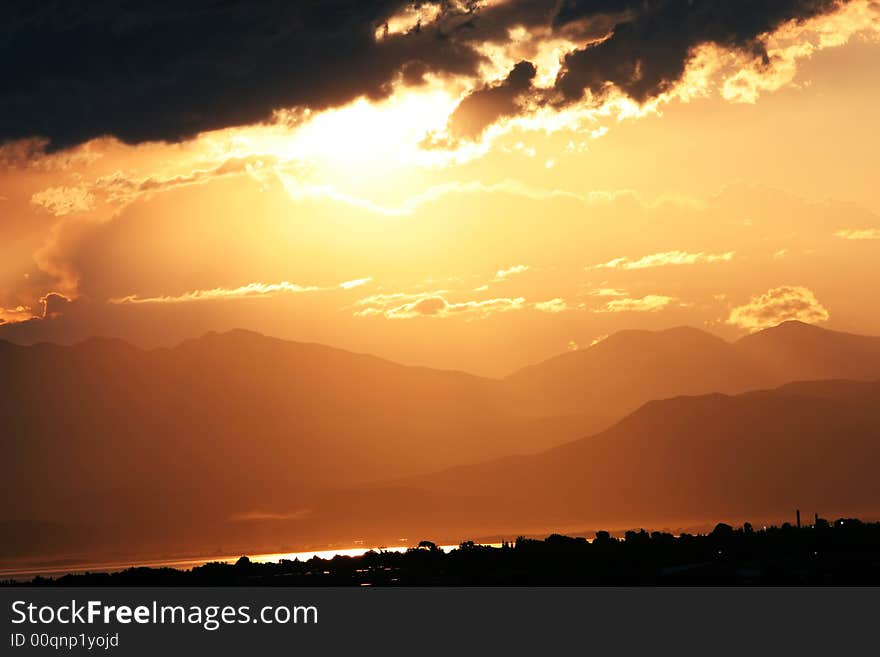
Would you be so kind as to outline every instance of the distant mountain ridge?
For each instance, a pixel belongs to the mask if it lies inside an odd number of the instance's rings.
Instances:
[[[185,518],[193,515],[219,522],[272,505],[281,496],[296,500],[308,491],[413,474],[520,452],[534,451],[599,429],[612,421],[578,414],[561,417],[522,417],[510,403],[498,381],[458,372],[403,366],[380,358],[319,345],[289,342],[241,330],[186,341],[175,348],[144,351],[119,340],[94,338],[73,346],[0,344],[0,443],[4,462],[13,465],[0,481],[0,523],[63,523],[86,527],[110,523],[122,527],[148,522],[158,534],[187,532]],[[47,529],[46,546],[66,542]],[[25,534],[10,530],[9,550]]]
[[[120,542],[134,541],[145,550],[170,545],[203,546],[209,534],[276,543],[280,534],[324,540],[384,509],[416,502],[437,512],[436,521],[462,526],[449,495],[481,495],[463,508],[483,521],[503,520],[509,512],[483,488],[471,490],[467,468],[479,466],[488,478],[500,457],[530,466],[495,481],[500,495],[518,480],[533,482],[554,454],[570,454],[564,461],[586,473],[601,460],[585,460],[570,441],[594,434],[591,446],[617,441],[606,465],[613,477],[626,476],[629,466],[653,467],[637,458],[647,444],[659,448],[681,405],[708,409],[699,422],[738,421],[725,396],[806,378],[880,379],[880,340],[789,323],[731,343],[687,326],[660,332],[624,331],[584,351],[565,354],[497,381],[464,373],[400,365],[380,358],[319,345],[290,342],[244,331],[205,335],[169,349],[141,350],[120,340],[96,338],[68,347],[46,344],[23,347],[0,341],[0,448],[8,467],[0,484],[0,526],[10,538],[1,555],[48,553],[76,545],[105,550],[105,527],[113,527]],[[854,394],[853,383],[825,382],[820,401],[807,401],[818,384],[790,384],[793,406],[834,407],[840,414],[876,401],[872,387],[861,389],[865,399]],[[543,499],[559,512],[542,509],[548,522],[567,517],[565,491],[583,508],[583,490],[565,488],[578,478],[563,466],[544,482],[563,498],[534,493],[512,505],[526,521],[531,502]],[[431,473],[455,472],[455,490],[434,485],[374,488],[373,481],[433,481]],[[640,420],[645,423],[637,446],[627,434]],[[353,500],[345,491],[356,484],[371,492]],[[654,400],[711,393],[703,401]],[[699,472],[698,456],[679,456]],[[769,431],[755,416],[755,432]],[[641,408],[606,432],[599,431]],[[679,486],[683,470],[669,480]],[[756,463],[762,461],[758,448],[751,452]]]
[[[617,417],[632,411],[647,401],[683,395],[713,392],[735,393],[777,386],[790,381],[839,378],[869,380],[880,377],[880,337],[863,336],[833,331],[795,321],[790,321],[742,338],[732,343],[695,328],[680,327],[659,331],[621,331],[587,349],[570,352],[522,369],[507,377],[506,381],[523,406],[538,414],[565,413],[585,405],[604,409]]]
[[[869,380],[875,378],[880,367],[880,337],[868,336],[828,330],[798,321],[790,321],[768,329],[745,336],[734,343],[734,347],[747,358],[780,383],[787,381],[831,379]]]
[[[797,508],[807,514],[857,512],[880,518],[880,492],[876,474],[880,466],[880,382],[836,381],[802,382],[733,396],[716,393],[652,401],[598,435],[576,440],[538,454],[516,456],[395,482],[398,497],[412,503],[395,505],[396,517],[377,517],[368,510],[387,494],[381,487],[357,494],[363,527],[393,526],[395,531],[431,537],[429,518],[455,536],[496,535],[514,532],[547,532],[641,524],[647,527],[681,526],[725,518],[732,520],[790,517]],[[324,513],[331,518],[337,506],[329,505]]]

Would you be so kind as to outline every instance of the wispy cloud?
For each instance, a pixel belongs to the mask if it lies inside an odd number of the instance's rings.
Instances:
[[[640,298],[622,298],[609,301],[599,308],[595,309],[594,312],[601,313],[640,312],[654,312],[659,311],[678,301],[675,297],[660,295],[647,295]]]
[[[394,205],[382,204],[370,199],[343,193],[331,185],[325,185],[303,182],[298,175],[290,175],[283,167],[277,166],[272,169],[290,197],[295,200],[328,200],[346,205],[384,216],[410,216],[423,206],[453,195],[462,194],[499,194],[515,196],[533,200],[545,200],[566,199],[590,205],[610,203],[621,197],[632,197],[640,201],[632,190],[598,190],[583,194],[560,189],[549,189],[531,186],[516,180],[505,180],[497,183],[489,184],[474,181],[441,183],[408,197],[398,204]]]
[[[874,228],[868,228],[864,229],[845,229],[839,230],[834,233],[834,236],[844,239],[851,240],[880,240],[880,229]]]
[[[607,268],[616,268],[629,270],[676,265],[692,265],[702,263],[708,263],[724,261],[729,261],[736,255],[733,251],[722,253],[708,253],[702,252],[692,253],[678,250],[674,250],[647,255],[637,259],[631,259],[627,257],[618,257],[603,263],[587,267],[588,270]]]
[[[256,297],[267,297],[290,293],[300,293],[317,291],[323,289],[316,286],[304,286],[286,281],[276,283],[252,283],[236,288],[227,288],[221,287],[188,291],[178,295],[167,295],[148,297],[141,297],[135,294],[108,300],[112,304],[157,304],[184,303],[202,301]]]
[[[537,302],[534,304],[534,308],[539,311],[553,314],[563,312],[570,308],[565,300],[561,298],[554,298],[549,300],[541,302]]]
[[[220,161],[213,166],[205,168],[192,168],[170,176],[154,175],[139,177],[118,171],[110,175],[98,178],[93,186],[93,191],[105,193],[109,201],[125,204],[130,203],[141,197],[186,186],[204,184],[218,178],[243,174],[254,175],[264,168],[269,168],[277,163],[277,159],[267,155],[254,155],[246,157],[231,157]]]
[[[134,294],[123,297],[109,299],[107,303],[116,304],[136,304],[183,303],[201,301],[258,297],[269,297],[285,294],[294,294],[312,292],[338,290],[348,290],[363,286],[373,281],[373,277],[364,277],[341,282],[337,285],[328,286],[302,285],[285,281],[274,283],[253,282],[236,288],[220,287],[187,291],[177,295],[165,295],[144,297]]]
[[[615,288],[606,288],[597,288],[590,291],[590,295],[594,296],[611,297],[619,297],[626,296],[627,293],[625,291]]]
[[[421,317],[433,317],[440,318],[461,315],[469,315],[485,317],[495,313],[521,309],[525,307],[524,297],[508,298],[495,298],[483,300],[471,300],[460,302],[449,302],[441,292],[419,294],[398,293],[374,295],[360,300],[356,304],[364,307],[355,313],[356,316],[383,316],[389,319],[409,319]]]
[[[514,265],[505,269],[498,270],[495,275],[493,281],[498,282],[507,279],[514,275],[524,273],[531,268],[527,265],[518,264],[520,265]]]
[[[365,277],[342,282],[339,285],[339,287],[347,290],[362,286],[373,281],[372,277]]]

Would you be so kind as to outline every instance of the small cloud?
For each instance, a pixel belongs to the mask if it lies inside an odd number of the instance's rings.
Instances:
[[[372,281],[374,279],[371,277],[366,277],[362,278],[341,282],[338,286],[346,290],[362,286]]]
[[[628,261],[627,258],[622,257],[618,257],[603,263],[591,266],[586,267],[587,270],[606,268],[615,268],[623,266],[626,268],[625,266]]]
[[[522,309],[525,299],[521,297],[515,298],[497,298],[478,301],[469,301],[458,303],[451,303],[440,297],[431,297],[410,306],[394,309],[385,315],[394,318],[406,318],[418,315],[427,315],[444,317],[456,314],[475,314],[483,317],[496,313]]]
[[[592,290],[589,294],[593,296],[612,297],[619,297],[626,296],[627,293],[625,291],[615,288],[597,288]]]
[[[63,186],[49,188],[32,195],[30,200],[32,204],[42,207],[55,216],[63,216],[92,209],[94,205],[94,197],[85,186],[67,187]]]
[[[635,312],[654,312],[662,310],[677,301],[676,297],[672,297],[661,295],[648,295],[640,298],[626,298],[616,299],[609,301],[601,307],[593,311],[600,313]]]
[[[564,299],[560,298],[556,298],[541,302],[537,302],[534,304],[534,308],[540,311],[554,314],[568,310],[569,307]]]
[[[514,275],[524,273],[531,268],[527,265],[523,265],[515,265],[508,268],[497,271],[493,280],[497,282],[504,280]]]
[[[385,316],[396,318],[406,318],[420,316],[434,316],[447,311],[449,304],[443,297],[437,296],[423,298],[417,301],[394,308],[387,312]]]
[[[71,302],[71,299],[64,295],[56,292],[50,292],[39,300],[43,305],[43,318],[55,318],[63,315]]]
[[[422,29],[437,20],[441,13],[441,7],[438,3],[426,2],[420,2],[407,5],[386,19],[382,25],[376,27],[374,34],[375,40],[382,40],[390,36],[404,34],[414,29]]]
[[[593,339],[590,344],[590,348],[596,345],[605,340],[608,336],[608,334],[603,334]]]
[[[777,251],[773,253],[773,259],[779,259],[783,258],[787,256],[789,252],[788,249],[784,248]]]
[[[876,240],[880,239],[880,229],[874,228],[868,228],[866,229],[845,229],[839,230],[834,233],[834,236],[844,239],[851,240]]]
[[[626,257],[618,257],[603,263],[585,268],[591,270],[606,268],[617,268],[629,270],[674,265],[688,265],[726,261],[731,261],[735,254],[733,251],[715,254],[702,252],[694,253],[676,250],[647,255],[634,260]]]
[[[512,147],[503,146],[502,150],[508,153],[515,152],[519,152],[526,156],[526,157],[533,158],[537,156],[537,151],[534,147],[528,146],[523,141],[518,141]]]
[[[754,297],[746,304],[732,309],[726,323],[751,331],[771,327],[788,320],[797,320],[809,323],[817,323],[827,321],[830,316],[829,312],[817,299],[809,288],[798,286],[781,286]]]
[[[357,305],[365,307],[354,314],[358,316],[381,315],[389,319],[409,319],[421,317],[435,317],[442,318],[457,315],[470,315],[485,317],[495,313],[521,309],[525,307],[525,299],[521,297],[513,298],[496,298],[478,301],[450,302],[439,293],[409,294],[398,293],[383,295],[374,295],[358,301]]]
[[[357,316],[365,316],[375,314],[382,314],[386,308],[391,307],[398,306],[405,302],[414,302],[432,296],[437,296],[442,295],[448,291],[445,290],[436,290],[432,292],[402,293],[404,292],[388,293],[379,293],[357,300],[354,305],[364,308],[354,314]]]
[[[567,347],[569,351],[575,351],[579,349],[579,345],[574,340],[570,340],[568,343]]]

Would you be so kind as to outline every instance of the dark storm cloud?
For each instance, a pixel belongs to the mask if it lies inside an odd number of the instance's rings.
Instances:
[[[680,78],[692,48],[707,41],[764,55],[760,36],[790,19],[803,19],[834,8],[836,0],[515,0],[480,8],[479,3],[444,0],[439,20],[404,34],[392,34],[377,40],[374,35],[387,19],[413,3],[396,0],[254,0],[247,2],[213,0],[134,2],[115,0],[37,2],[13,0],[0,6],[0,142],[29,137],[48,137],[54,149],[109,134],[128,142],[183,139],[201,131],[267,120],[273,110],[296,106],[320,109],[344,103],[360,96],[383,97],[397,77],[416,85],[427,72],[475,75],[482,58],[474,46],[487,41],[506,41],[511,27],[540,28],[583,39],[608,37],[567,56],[555,90],[564,103],[580,99],[585,89],[598,93],[610,81],[639,101],[663,91]],[[503,98],[490,88],[477,90],[472,98]]]
[[[0,21],[4,26],[0,40],[0,141],[35,136],[49,137],[55,149],[109,133],[129,142],[180,139],[205,130],[266,120],[274,109],[302,105],[317,109],[345,102],[361,95],[382,96],[401,67],[414,64],[429,70],[471,74],[480,58],[473,50],[439,31],[428,29],[376,41],[374,32],[386,19],[407,4],[401,0],[342,0],[222,2],[211,0],[136,3],[112,1],[102,2],[22,2],[2,5]]]
[[[642,102],[668,89],[681,78],[691,51],[695,46],[709,43],[750,53],[765,59],[767,55],[760,37],[790,20],[803,20],[829,11],[843,3],[838,0],[688,0],[619,1],[565,0],[554,22],[557,27],[592,16],[597,10],[625,12],[626,19],[615,25],[609,38],[600,43],[568,54],[556,85],[567,100],[579,100],[586,89],[597,93],[610,81],[634,99]]]
[[[63,314],[72,302],[65,296],[55,292],[48,293],[42,300],[43,306],[43,317],[45,318]]]
[[[477,138],[484,129],[500,118],[516,114],[519,109],[518,98],[530,89],[532,80],[536,74],[535,66],[528,61],[518,62],[503,82],[480,89],[472,93],[461,102],[450,119],[450,127],[454,136]]]

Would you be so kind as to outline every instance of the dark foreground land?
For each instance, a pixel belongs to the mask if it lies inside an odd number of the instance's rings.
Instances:
[[[600,531],[593,540],[555,535],[539,540],[520,538],[515,543],[492,547],[465,543],[447,553],[426,541],[404,553],[370,552],[358,557],[337,556],[331,559],[290,560],[261,564],[242,556],[236,564],[210,563],[189,570],[133,568],[121,572],[68,575],[56,579],[36,578],[28,584],[36,586],[176,586],[247,585],[292,586],[557,585],[880,585],[880,523],[866,523],[856,519],[839,519],[832,524],[820,518],[816,524],[800,528],[788,525],[755,530],[747,523],[739,529],[720,523],[709,535],[674,534],[631,530],[619,539]]]

